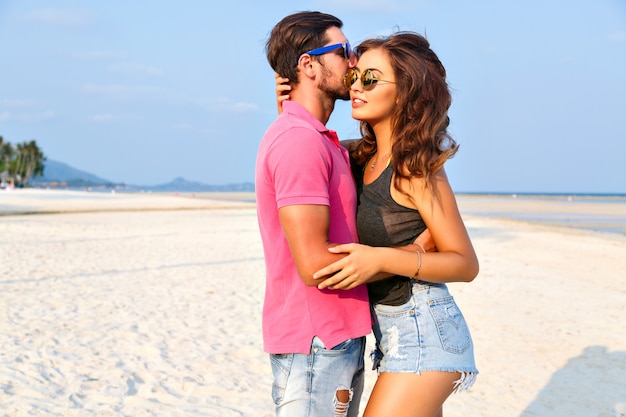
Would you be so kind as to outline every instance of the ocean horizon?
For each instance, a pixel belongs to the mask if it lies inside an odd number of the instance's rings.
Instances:
[[[456,192],[456,196],[462,215],[503,219],[604,233],[626,238],[626,194],[614,193],[552,193],[510,192]],[[90,194],[95,198],[100,198],[107,194],[146,194],[255,203],[255,191],[196,191],[163,191],[159,192],[149,191],[130,192],[114,190],[65,189],[46,189],[50,194],[39,195],[35,198],[52,199],[67,199],[80,198],[81,193]],[[0,190],[0,201],[2,196],[20,192],[20,189],[10,190]]]
[[[565,193],[493,192],[455,192],[462,214],[481,217],[498,218],[576,229],[587,230],[597,232],[614,234],[626,237],[626,194],[610,193]],[[254,192],[246,192],[234,193],[222,192],[224,193],[181,193],[181,195],[190,194],[198,198],[215,198],[234,199],[247,202],[255,202]]]

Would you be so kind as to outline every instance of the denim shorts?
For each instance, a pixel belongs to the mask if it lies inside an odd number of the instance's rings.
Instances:
[[[313,337],[310,354],[271,354],[270,357],[274,379],[272,390],[272,395],[276,408],[276,417],[333,416],[358,417],[359,413],[359,405],[363,391],[364,383],[364,363],[365,337],[350,339],[334,347],[327,349],[318,337]],[[349,390],[350,398],[347,404],[338,404],[337,390]]]
[[[373,368],[379,372],[410,372],[418,374],[425,371],[461,372],[461,379],[457,381],[455,391],[465,390],[474,383],[478,371],[475,365],[473,345],[469,329],[461,312],[445,284],[413,281],[411,298],[404,304],[399,306],[375,304],[371,306],[374,322],[373,330],[376,340],[376,349],[372,352]]]

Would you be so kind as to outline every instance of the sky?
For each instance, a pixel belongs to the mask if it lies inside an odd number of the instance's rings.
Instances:
[[[407,30],[425,34],[447,70],[452,96],[450,132],[461,147],[445,168],[456,192],[555,193],[626,193],[626,0],[528,0],[520,1],[480,0],[415,0],[219,1],[192,0],[166,1],[0,0],[0,136],[14,144],[34,139],[47,157],[111,181],[135,185],[159,185],[179,177],[211,185],[253,182],[255,159],[260,139],[276,116],[275,83],[263,49],[270,30],[281,18],[295,11],[316,10],[337,15],[344,23],[343,31],[354,46],[366,38]],[[350,103],[341,101],[326,126],[337,131],[341,139],[358,138],[358,123],[351,118]]]

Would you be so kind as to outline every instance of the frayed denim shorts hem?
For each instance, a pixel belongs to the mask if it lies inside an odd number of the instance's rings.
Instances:
[[[445,284],[414,281],[411,298],[404,304],[397,306],[373,304],[371,308],[374,321],[373,331],[376,339],[376,349],[372,352],[373,368],[379,372],[409,372],[418,374],[429,371],[452,372],[461,372],[461,377],[455,384],[455,392],[469,389],[475,382],[478,372],[475,364],[473,344],[469,329],[461,312]]]

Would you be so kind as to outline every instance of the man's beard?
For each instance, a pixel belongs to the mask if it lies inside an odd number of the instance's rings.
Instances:
[[[334,79],[335,75],[324,67],[322,67],[323,74],[322,72],[323,77],[319,85],[319,88],[321,92],[334,101],[335,100],[342,100],[346,101],[350,99],[350,93],[348,88],[346,88],[342,81]]]

